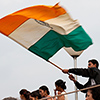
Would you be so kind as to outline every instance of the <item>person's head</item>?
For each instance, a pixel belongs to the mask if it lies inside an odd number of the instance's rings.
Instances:
[[[21,100],[29,100],[30,98],[29,99],[30,95],[30,92],[25,89],[21,89],[23,90],[19,90],[21,91],[19,92]]]
[[[99,66],[99,64],[97,60],[93,59],[91,60],[89,60],[88,63],[88,67],[94,67],[98,68]]]
[[[56,90],[60,91],[61,89],[65,90],[66,89],[66,85],[64,84],[67,83],[60,79],[55,82]]]
[[[17,98],[11,97],[7,97],[2,100],[17,100]]]
[[[49,90],[47,86],[44,85],[39,88],[39,92],[41,96],[41,97],[45,97],[49,95],[50,94]]]
[[[86,94],[86,100],[100,100],[100,87],[96,87],[96,88],[89,89]]]
[[[36,100],[41,99],[41,94],[40,96],[39,90],[37,90],[32,92],[31,91],[30,96],[31,100]]]
[[[86,94],[86,99],[84,100],[94,100],[92,96],[92,92],[91,94],[92,90],[88,90]]]

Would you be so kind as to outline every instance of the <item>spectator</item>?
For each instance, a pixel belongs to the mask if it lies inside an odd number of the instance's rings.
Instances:
[[[89,89],[86,94],[86,99],[84,100],[100,100],[100,87],[96,87],[96,88]]]
[[[67,83],[60,79],[56,81],[55,84],[56,89],[54,91],[55,95],[64,94],[66,93],[65,88],[66,90],[66,86],[65,83]],[[67,95],[61,95],[63,96],[58,96],[56,100],[68,100]]]
[[[31,100],[36,100],[41,99],[41,94],[40,96],[39,90],[37,90],[32,92],[31,91],[30,96]]]
[[[50,94],[49,90],[47,86],[44,85],[39,88],[39,92],[42,98],[51,97],[49,94]],[[53,98],[49,98],[51,99],[45,99],[48,100],[53,100]]]
[[[23,90],[19,90],[21,91],[19,92],[21,100],[30,100],[30,92],[25,89],[21,89]]]
[[[3,99],[1,100],[17,100],[17,98],[11,97],[7,97]]]

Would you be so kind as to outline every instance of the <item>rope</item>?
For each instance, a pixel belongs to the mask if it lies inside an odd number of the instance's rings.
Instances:
[[[85,90],[91,89],[97,87],[99,87],[100,85],[100,84],[97,85],[85,88],[78,90],[70,92],[63,94],[53,96],[40,99],[37,100],[44,100],[57,97],[70,94],[73,93],[79,92]]]

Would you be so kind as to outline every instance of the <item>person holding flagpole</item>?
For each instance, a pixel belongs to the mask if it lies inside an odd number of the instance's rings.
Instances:
[[[98,69],[99,65],[98,61],[94,59],[90,60],[88,62],[88,68],[87,69],[85,68],[79,68],[65,69],[62,70],[63,73],[72,73],[76,75],[79,75],[83,77],[89,77],[89,79],[87,83],[83,85],[81,84],[76,80],[75,79],[72,74],[69,74],[70,81],[71,80],[72,80],[78,89],[82,89],[93,85],[100,84],[100,70]],[[85,93],[88,91],[85,90],[81,92]]]

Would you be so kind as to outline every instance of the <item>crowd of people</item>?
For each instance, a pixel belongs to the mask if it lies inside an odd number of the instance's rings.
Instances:
[[[88,87],[94,86],[98,84],[100,84],[100,70],[98,69],[99,65],[98,61],[94,59],[90,60],[88,62],[88,68],[77,68],[67,69],[63,69],[62,72],[66,74],[66,72],[69,76],[69,79],[74,82],[74,83],[78,89],[82,89]],[[51,100],[68,100],[68,98],[66,94],[65,96],[66,92],[65,89],[67,88],[65,84],[66,82],[61,79],[60,79],[56,81],[55,84],[54,95],[56,95],[52,97],[51,95],[50,97],[50,92],[48,87],[46,85],[42,85],[42,86],[38,88],[40,89],[31,92],[26,89],[22,89],[19,91],[20,97],[21,100],[36,100],[40,99]],[[84,90],[80,91],[86,94],[85,100],[99,100],[100,98],[100,85],[99,87],[91,88]],[[83,77],[88,77],[89,79],[87,83],[83,85],[81,84],[76,80],[75,79],[73,75],[68,73],[73,73],[73,74],[82,76]],[[16,98],[8,97],[9,98],[5,98],[2,100],[17,100]]]
[[[38,88],[40,89],[30,92],[29,91],[25,89],[21,89],[19,93],[20,95],[21,100],[36,100],[44,98],[47,100],[68,100],[67,95],[63,95],[58,97],[52,97],[51,98],[49,89],[46,85],[42,85],[41,87]],[[55,95],[63,94],[67,92],[65,92],[66,87],[65,83],[67,82],[65,82],[61,79],[57,80],[55,83],[55,87],[54,91]]]

